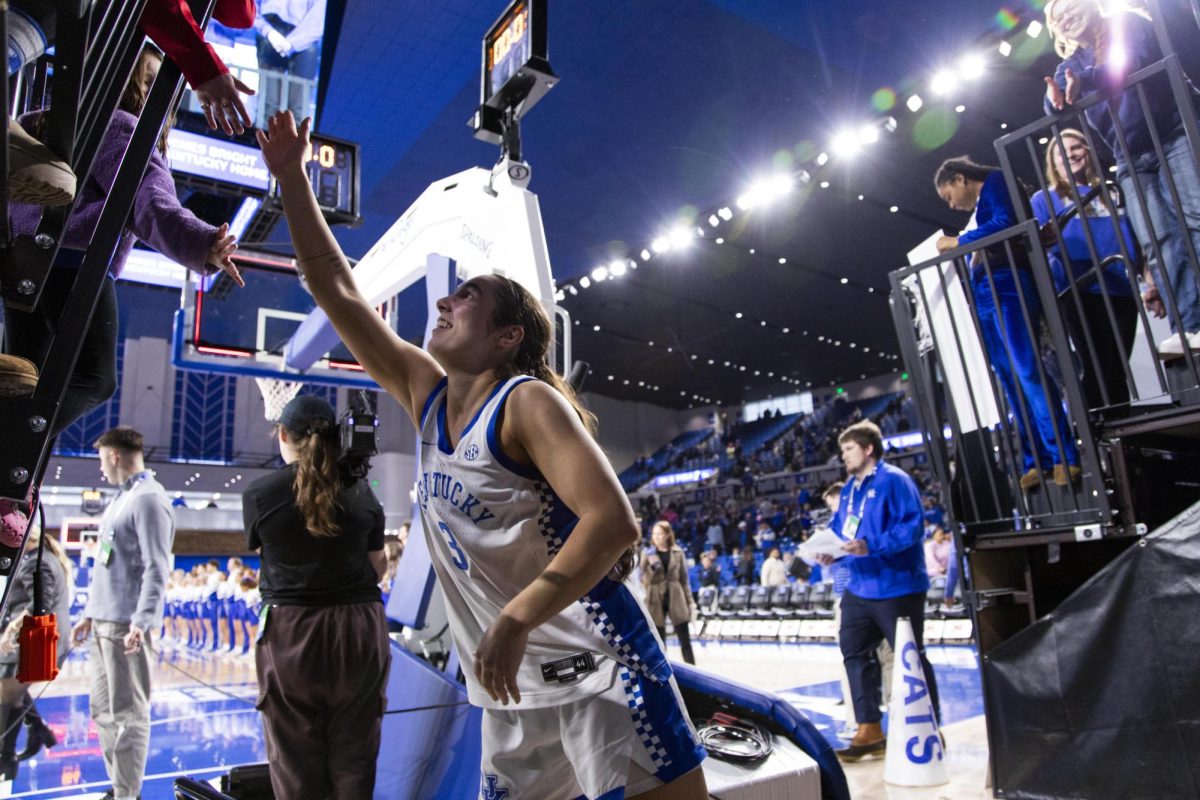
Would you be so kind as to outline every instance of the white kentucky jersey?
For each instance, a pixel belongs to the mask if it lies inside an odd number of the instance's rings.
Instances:
[[[452,448],[446,428],[446,379],[439,382],[425,403],[421,417],[421,453],[417,490],[429,552],[446,599],[451,630],[466,679],[470,702],[484,708],[499,708],[474,677],[474,654],[485,632],[508,602],[540,575],[570,536],[578,520],[535,469],[511,460],[501,449],[497,424],[511,390],[531,377],[519,376],[498,384]],[[531,632],[517,678],[523,708],[556,706],[607,690],[622,665],[657,683],[668,680],[671,672],[646,612],[625,583],[604,579],[586,595]]]

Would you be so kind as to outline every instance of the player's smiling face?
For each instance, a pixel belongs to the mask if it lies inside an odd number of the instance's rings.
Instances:
[[[445,366],[450,362],[457,364],[466,356],[470,362],[487,361],[490,357],[489,337],[493,332],[491,323],[496,306],[492,276],[483,276],[463,283],[454,293],[439,300],[436,305],[438,316],[429,341],[429,351]],[[484,368],[488,365],[479,363],[471,366]]]

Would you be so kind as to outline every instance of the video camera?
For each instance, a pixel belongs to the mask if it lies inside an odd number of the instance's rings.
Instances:
[[[350,395],[347,409],[339,420],[339,439],[342,453],[341,461],[353,477],[362,478],[366,476],[370,468],[370,458],[378,453],[378,433],[379,419],[375,412],[375,404],[373,396],[365,390],[357,390]]]

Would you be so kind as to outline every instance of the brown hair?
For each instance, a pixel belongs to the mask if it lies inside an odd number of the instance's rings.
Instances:
[[[516,325],[522,327],[524,335],[512,358],[495,370],[501,381],[519,374],[529,375],[548,384],[560,393],[574,409],[588,433],[594,437],[597,430],[597,418],[582,402],[574,388],[556,373],[549,361],[549,352],[554,330],[553,324],[540,303],[524,286],[509,278],[497,275],[498,287],[494,293],[495,307],[491,321],[493,327]],[[624,551],[609,574],[610,578],[619,581],[632,573],[637,558],[637,546],[633,545]]]
[[[1045,153],[1045,174],[1048,186],[1063,200],[1069,199],[1071,195],[1071,188],[1075,180],[1072,174],[1064,174],[1059,170],[1055,161],[1055,153],[1060,152],[1058,141],[1053,138],[1047,145]],[[1060,131],[1060,136],[1063,141],[1063,149],[1067,148],[1066,139],[1071,138],[1083,144],[1089,151],[1089,157],[1086,162],[1086,182],[1089,187],[1099,186],[1100,178],[1096,175],[1086,136],[1079,130],[1071,128],[1065,128]],[[1063,160],[1065,171],[1069,173],[1069,166],[1064,156]]]
[[[823,500],[835,495],[839,495],[846,484],[841,481],[837,481],[827,487],[823,492],[821,496]]]
[[[45,547],[58,561],[62,567],[65,578],[65,587],[72,587],[74,583],[72,578],[73,564],[56,538],[52,535],[45,535],[40,525],[30,525],[30,531],[26,543],[26,549],[36,548],[40,541],[44,538]],[[26,556],[27,559],[35,556]]]
[[[144,449],[144,436],[130,426],[120,426],[104,432],[93,444],[94,448],[108,447],[126,453],[142,453]]]
[[[666,534],[669,540],[668,547],[670,548],[676,546],[676,539],[672,527],[668,521],[660,520],[652,525],[652,533],[662,532]]]
[[[838,437],[839,445],[847,441],[853,441],[865,450],[869,445],[872,449],[871,456],[876,459],[881,459],[883,455],[883,448],[882,435],[880,429],[875,423],[868,421],[863,421],[854,424],[845,429]]]
[[[337,526],[336,513],[340,509],[339,496],[345,482],[340,460],[340,450],[337,425],[317,416],[310,421],[306,430],[296,430],[281,424],[277,426],[287,432],[289,440],[297,454],[293,491],[296,499],[296,505],[310,534],[321,537],[336,537],[340,532]]]
[[[148,42],[140,52],[118,103],[118,108],[139,117],[149,95],[143,86],[149,75],[151,59],[157,59],[161,62],[163,58],[162,52]],[[42,109],[31,114],[26,123],[29,130],[33,136],[39,139],[43,139],[46,120],[46,110]],[[172,107],[164,121],[157,145],[158,150],[165,158],[167,151],[167,142],[169,133],[175,123],[176,109]]]
[[[495,293],[495,308],[491,321],[494,327],[518,325],[524,330],[524,336],[511,359],[496,370],[502,380],[521,374],[530,375],[552,386],[569,402],[590,434],[595,435],[597,427],[596,416],[586,408],[575,391],[553,368],[549,362],[549,351],[554,329],[550,319],[538,300],[520,284],[505,276],[497,276],[498,287]]]
[[[151,61],[156,58],[160,63],[163,58],[162,53],[148,42],[140,52],[129,79],[122,93],[119,103],[120,109],[139,117],[148,99],[148,90],[142,85],[147,82],[151,87],[153,82],[148,80],[151,72]],[[157,146],[161,154],[165,157],[167,152],[167,139],[175,120],[175,111],[172,107],[164,122]]]

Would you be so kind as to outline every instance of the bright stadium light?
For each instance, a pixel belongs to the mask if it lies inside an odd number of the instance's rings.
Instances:
[[[948,94],[956,88],[958,82],[957,78],[953,72],[949,70],[941,70],[933,76],[930,85],[930,89],[936,96],[943,96]]]
[[[609,274],[607,267],[603,266],[598,266],[591,271],[592,280],[598,283],[607,279]]]
[[[731,220],[733,215],[731,209],[727,207],[721,207],[717,212],[718,217],[723,220],[727,221]]]
[[[622,259],[618,259],[611,262],[608,268],[609,274],[613,277],[620,277],[626,274],[627,270],[627,262]]]
[[[962,76],[969,80],[973,80],[982,77],[986,69],[986,62],[982,55],[976,53],[972,53],[964,56],[959,63],[959,71]]]
[[[671,248],[671,244],[669,240],[666,236],[659,236],[652,241],[651,246],[651,250],[656,253],[663,253],[668,252]]]
[[[912,112],[916,112],[923,106],[924,102],[920,95],[914,94],[907,99],[906,104],[907,108]]]
[[[999,43],[998,51],[1002,56],[1007,57],[1011,54],[1012,50],[1012,45],[1007,41],[1003,41]]]
[[[680,225],[671,230],[668,236],[668,240],[673,249],[683,249],[690,246],[694,238],[692,232],[685,226]]]

